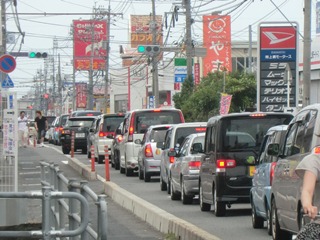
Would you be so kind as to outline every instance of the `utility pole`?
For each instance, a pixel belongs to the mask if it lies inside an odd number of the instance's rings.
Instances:
[[[109,61],[110,43],[110,26],[111,16],[110,11],[111,13],[111,9],[110,2],[108,8],[107,25],[107,32],[106,51],[106,56],[105,75],[105,83],[104,100],[105,100],[103,105],[104,107],[104,108],[103,112],[107,113],[108,104],[108,100],[110,105],[110,99],[108,98],[109,80]]]
[[[186,47],[187,67],[187,76],[188,78],[192,78],[192,47],[193,49],[192,43],[191,24],[192,24],[191,11],[191,5],[190,0],[184,0],[184,2],[186,13],[186,37],[185,41]]]
[[[311,60],[311,0],[304,0],[304,37],[303,58],[303,107],[304,107],[310,104],[310,96],[311,68],[310,64]]]
[[[59,98],[59,111],[61,116],[62,112],[62,107],[63,103],[62,94],[62,88],[63,88],[62,84],[61,69],[60,54],[59,52],[58,57],[58,84],[59,88],[58,86]]]
[[[1,0],[1,19],[0,24],[1,28],[0,30],[1,38],[1,42],[0,55],[2,55],[6,53],[6,2],[5,0]],[[5,73],[1,72],[0,91],[0,125],[2,125],[3,115],[2,116],[3,110],[3,104],[2,97],[3,99],[2,90],[2,80],[5,79],[6,75]]]
[[[52,65],[52,104],[54,108],[54,112],[55,116],[57,114],[56,103],[57,102],[56,99],[57,98],[56,93],[56,78],[55,65],[55,61],[56,51],[58,47],[58,44],[57,39],[58,38],[54,37],[53,42],[53,48]]]
[[[248,55],[249,59],[248,58],[249,62],[248,60],[249,67],[249,72],[251,75],[252,71],[252,25],[249,25],[249,46],[248,53],[249,57]]]
[[[90,27],[91,35],[91,47],[90,60],[89,77],[89,82],[87,90],[88,94],[87,103],[87,109],[89,110],[93,110],[93,97],[94,99],[93,92],[93,63],[94,53],[94,49],[95,35],[94,37],[95,32],[94,25],[93,21]]]
[[[157,55],[153,55],[152,58],[152,81],[153,79],[152,85],[152,89],[155,100],[155,106],[156,108],[159,107],[159,88],[158,69],[158,57]],[[152,43],[153,45],[157,45],[157,28],[156,15],[155,0],[152,0],[152,21],[151,25],[152,35]]]

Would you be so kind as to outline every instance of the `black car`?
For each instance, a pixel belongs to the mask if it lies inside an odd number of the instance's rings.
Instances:
[[[61,133],[61,138],[62,150],[64,154],[69,154],[71,149],[71,137],[73,131],[74,133],[74,151],[81,149],[83,154],[87,154],[87,137],[88,131],[92,123],[95,119],[94,115],[91,117],[73,117],[69,118]]]

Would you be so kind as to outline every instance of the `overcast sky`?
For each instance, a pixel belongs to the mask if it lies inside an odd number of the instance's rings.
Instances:
[[[286,18],[292,21],[297,21],[300,26],[300,30],[303,34],[303,0],[272,0],[281,10],[285,17],[276,8],[270,0],[219,0],[214,1],[200,0],[191,0],[194,21],[193,28],[193,39],[200,43],[202,40],[202,26],[201,19],[202,15],[208,15],[215,11],[222,11],[223,14],[230,14],[232,23],[232,41],[239,40],[244,41],[248,39],[248,26],[253,25],[253,39],[256,40],[257,26],[262,21],[286,21]],[[63,68],[62,72],[69,75],[72,71],[70,65],[72,58],[72,44],[70,32],[70,26],[73,19],[89,19],[91,16],[30,16],[20,15],[19,20],[22,31],[26,33],[25,40],[21,51],[27,52],[32,51],[46,51],[52,54],[53,42],[53,38],[57,36],[60,56]],[[118,16],[112,18],[111,33],[111,43],[110,68],[115,69],[120,68],[119,45],[126,45],[128,42],[128,23],[130,14],[149,14],[151,11],[151,0],[134,1],[126,0],[111,0],[111,11],[115,13],[122,13],[123,17]],[[18,0],[18,12],[23,13],[67,13],[91,13],[94,5],[107,8],[110,1],[68,0]],[[17,87],[15,89],[20,95],[27,94],[29,88],[27,87],[32,85],[33,78],[37,70],[44,67],[43,61],[39,60],[24,58],[18,58],[16,70],[10,75]],[[168,45],[181,40],[184,34],[184,17],[180,14],[176,27],[171,29],[168,39]],[[165,12],[170,12],[173,8],[173,3],[179,5],[179,1],[161,0],[156,0],[156,13],[163,16]],[[10,14],[8,14],[7,30],[11,32],[18,32],[15,22]],[[8,45],[8,51],[18,51],[20,44],[20,39],[16,33],[17,43]],[[315,10],[316,0],[312,0],[313,14],[312,34],[315,35]],[[85,78],[85,73],[78,73],[76,78]],[[8,5],[7,13],[12,13],[11,6]],[[164,27],[164,39],[168,33]],[[180,13],[184,10],[180,8]]]

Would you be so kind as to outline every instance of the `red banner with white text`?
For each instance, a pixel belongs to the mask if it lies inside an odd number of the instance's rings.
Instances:
[[[203,76],[206,76],[209,72],[213,72],[217,70],[226,71],[232,71],[231,45],[231,23],[229,15],[212,15],[208,16],[203,16],[203,45],[207,50],[207,54],[203,61]]]
[[[87,104],[87,84],[85,83],[76,83],[76,107],[79,108],[86,108]]]
[[[225,94],[221,94],[220,105],[220,115],[225,115],[229,113],[229,110],[231,105],[232,95]]]

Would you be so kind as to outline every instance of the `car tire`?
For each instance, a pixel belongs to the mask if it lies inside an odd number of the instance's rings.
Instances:
[[[115,151],[114,157],[115,165],[115,170],[119,170],[120,168],[120,161],[118,157],[118,155]]]
[[[123,174],[125,173],[125,168],[122,168],[120,165],[120,173]]]
[[[91,148],[89,147],[86,148],[89,149],[90,149],[90,150],[87,151],[87,158],[90,159],[91,159],[91,154]]]
[[[151,178],[150,173],[147,173],[145,167],[143,172],[144,178],[144,182],[150,182],[151,180]]]
[[[138,175],[139,179],[142,180],[144,179],[144,174],[141,168],[141,166],[139,166]]]
[[[111,167],[114,168],[115,166],[114,159],[114,155],[110,155],[110,157]]]
[[[167,189],[167,194],[171,194],[171,181],[168,176],[167,181],[167,186],[166,191]]]
[[[226,204],[223,202],[217,201],[216,196],[217,196],[217,192],[215,187],[213,193],[214,194],[213,199],[214,208],[215,216],[218,217],[225,216],[226,212]]]
[[[83,148],[82,150],[82,154],[87,154],[87,148]]]
[[[98,164],[103,164],[103,163],[105,159],[106,158],[102,155],[99,155],[98,158]]]
[[[271,215],[271,211],[269,207],[267,207],[267,231],[269,235],[272,235],[272,223],[271,219],[272,219]]]
[[[176,200],[180,200],[181,199],[181,195],[175,191],[173,187],[173,183],[171,181],[170,186],[171,190],[170,188],[170,194],[171,200],[175,200],[174,201]]]
[[[207,203],[206,204],[203,200],[203,190],[201,184],[201,183],[200,181],[199,188],[199,193],[200,207],[201,211],[206,212],[211,210],[211,205]]]
[[[163,180],[162,176],[160,174],[160,190],[162,191],[166,191],[167,189],[167,185]]]
[[[181,186],[181,198],[182,202],[184,205],[188,204],[192,204],[193,200],[193,196],[186,195],[185,190],[184,181],[182,177]]]
[[[279,223],[277,215],[277,212],[275,200],[273,198],[272,202],[272,206],[271,208],[272,220],[271,218],[272,224],[272,234],[273,240],[291,240],[292,238],[292,234],[288,232],[281,229]]]
[[[253,204],[251,207],[252,226],[255,229],[259,229],[263,228],[264,224],[264,219],[261,217],[257,216],[255,207]]]
[[[70,153],[70,149],[65,147],[62,147],[62,150],[63,154],[69,154]]]
[[[125,174],[128,178],[128,176],[132,176],[133,174],[133,170],[131,169],[126,168],[125,170]]]

